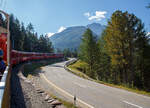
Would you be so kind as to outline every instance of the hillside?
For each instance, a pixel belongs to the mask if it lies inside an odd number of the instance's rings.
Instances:
[[[83,34],[87,28],[90,28],[93,32],[94,35],[98,37],[100,37],[101,34],[105,27],[105,26],[98,23],[93,23],[91,24],[90,24],[86,26],[75,26],[66,28],[65,30],[59,33],[54,34],[51,38],[50,36],[50,40],[51,40],[54,47],[54,48],[58,48],[62,50],[66,48],[74,49],[79,47],[81,40]]]

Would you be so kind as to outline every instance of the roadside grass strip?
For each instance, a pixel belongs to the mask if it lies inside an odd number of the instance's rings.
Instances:
[[[132,92],[139,94],[146,95],[146,96],[150,96],[150,92],[145,92],[147,91],[140,90],[136,88],[130,88],[124,85],[117,85],[110,83],[98,80],[93,79],[86,75],[86,74],[79,70],[83,65],[83,68],[86,64],[83,62],[79,60],[75,62],[66,66],[65,68],[71,72],[72,73],[76,75],[85,79],[86,79],[97,82],[98,83],[113,87],[122,89]]]

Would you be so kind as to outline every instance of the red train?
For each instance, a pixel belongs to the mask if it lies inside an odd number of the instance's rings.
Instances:
[[[5,62],[6,64],[7,60],[7,34],[5,33],[1,33],[0,36],[0,49],[2,49],[4,53],[3,58],[3,59]],[[1,26],[0,28],[0,33],[1,31]]]
[[[3,58],[5,63],[8,64],[7,61],[7,56],[8,54],[6,53],[11,53],[9,54],[10,56],[10,64],[13,65],[18,64],[22,62],[25,62],[31,60],[38,60],[42,59],[57,58],[62,58],[63,56],[63,54],[47,53],[41,53],[31,52],[27,52],[12,50],[11,49],[7,50],[7,34],[5,33],[1,33],[0,36],[0,49],[2,49],[4,53]],[[2,30],[1,28],[0,32]],[[10,52],[7,52],[8,51]]]
[[[11,52],[11,64],[14,64],[12,65],[17,64],[21,62],[25,62],[31,60],[38,60],[42,59],[57,58],[63,58],[63,54],[59,54],[49,53],[43,53],[29,52],[25,52],[13,50]]]

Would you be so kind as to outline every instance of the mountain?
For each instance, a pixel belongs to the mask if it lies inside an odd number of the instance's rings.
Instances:
[[[98,37],[100,37],[101,34],[105,27],[105,26],[98,23],[93,23],[91,24],[90,24],[86,26],[75,26],[66,28],[65,30],[59,33],[57,33],[50,37],[50,41],[51,40],[54,47],[55,48],[57,49],[58,48],[62,50],[66,48],[74,49],[79,47],[81,42],[82,35],[83,35],[87,28],[89,28],[94,32],[92,33]]]
[[[98,23],[91,23],[93,24],[89,24],[88,23],[87,28],[90,28],[93,32],[99,36],[100,36],[102,32],[105,28],[105,26]]]

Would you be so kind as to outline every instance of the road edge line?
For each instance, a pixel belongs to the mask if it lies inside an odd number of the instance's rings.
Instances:
[[[74,99],[74,96],[70,94],[64,90],[57,86],[46,78],[46,77],[42,72],[41,74],[42,76],[48,83],[61,92],[62,92],[70,97]],[[94,107],[90,105],[78,98],[77,97],[77,101],[78,101],[89,108],[94,108]]]
[[[140,108],[144,108],[140,106],[129,102],[124,100],[123,102],[130,105]]]

